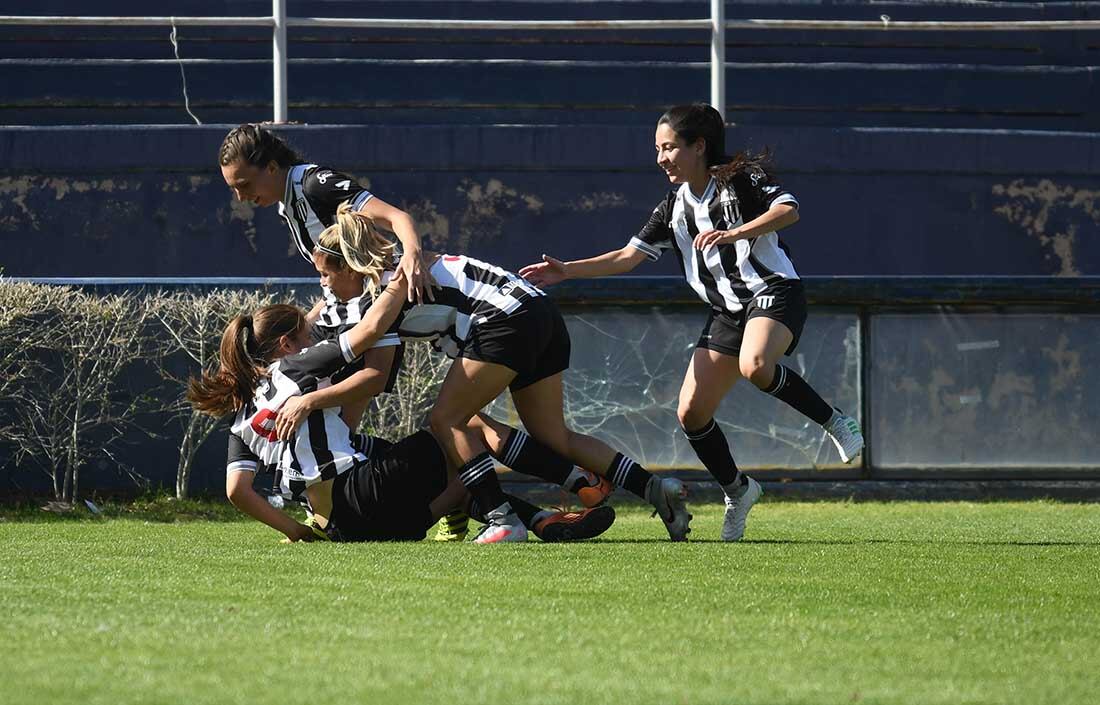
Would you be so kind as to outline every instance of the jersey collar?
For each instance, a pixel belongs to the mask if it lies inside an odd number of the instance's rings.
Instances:
[[[685,183],[682,187],[687,199],[691,202],[697,205],[708,203],[713,198],[717,183],[715,178],[712,175],[703,194],[700,198],[696,198],[692,192],[689,184]]]

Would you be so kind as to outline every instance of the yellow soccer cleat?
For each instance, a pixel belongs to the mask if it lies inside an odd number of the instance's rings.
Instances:
[[[465,540],[468,534],[468,529],[469,517],[463,510],[454,510],[443,517],[437,525],[437,531],[434,537],[434,541],[460,542]]]

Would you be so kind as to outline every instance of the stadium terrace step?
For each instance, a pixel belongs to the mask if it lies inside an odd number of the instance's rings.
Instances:
[[[690,101],[706,94],[710,71],[706,63],[588,61],[297,59],[289,63],[290,119],[314,122],[336,122],[328,113],[344,117],[367,110],[356,122],[389,121],[388,110],[421,111],[420,123],[440,122],[439,112],[466,113],[470,122],[483,121],[485,112],[502,117],[514,110],[534,119],[544,110],[559,116],[618,111],[648,122],[666,104]],[[774,122],[820,124],[852,124],[851,116],[874,116],[871,124],[939,126],[965,126],[1078,130],[1096,128],[1100,114],[1096,83],[1091,69],[1075,67],[829,63],[729,63],[727,67],[729,118],[739,122]],[[146,122],[157,113],[185,123],[179,65],[173,60],[82,60],[0,59],[0,82],[6,89],[0,120],[11,125],[15,114],[42,124],[63,124],[71,119],[66,111],[111,110],[118,122]],[[203,119],[204,110],[216,111],[214,119],[232,122],[267,118],[270,110],[270,63],[262,60],[189,60],[184,63],[192,109]]]

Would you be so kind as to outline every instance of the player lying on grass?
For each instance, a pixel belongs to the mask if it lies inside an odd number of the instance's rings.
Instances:
[[[328,538],[345,541],[422,539],[427,529],[445,512],[468,502],[470,514],[476,518],[505,502],[545,541],[574,540],[599,535],[613,523],[614,512],[607,506],[576,513],[548,512],[515,498],[505,499],[495,473],[479,482],[471,493],[451,473],[439,443],[425,430],[392,445],[375,438],[353,445],[350,431],[334,407],[311,413],[290,442],[278,440],[275,430],[275,414],[288,398],[328,386],[334,375],[370,346],[365,340],[376,330],[365,323],[340,336],[339,343],[325,342],[312,346],[304,311],[289,305],[271,305],[233,319],[222,335],[219,373],[192,380],[187,395],[196,409],[217,416],[237,412],[230,435],[226,493],[238,508],[294,540],[312,540],[318,533],[271,506],[253,488],[253,476],[260,471],[275,471],[277,485],[284,494],[307,499],[319,532]],[[481,416],[467,424],[466,433],[501,453],[514,430]]]
[[[679,480],[654,477],[634,461],[594,438],[570,430],[564,422],[562,374],[569,364],[571,338],[555,303],[537,288],[499,267],[464,256],[424,253],[434,284],[433,304],[406,305],[404,279],[394,279],[370,304],[355,327],[339,339],[344,347],[353,339],[360,345],[371,346],[395,326],[402,339],[426,339],[454,359],[430,414],[430,426],[465,484],[472,488],[479,478],[493,473],[489,447],[466,430],[467,421],[508,388],[517,411],[530,437],[525,442],[541,454],[553,452],[596,472],[654,505],[673,540],[686,540],[691,517],[683,501],[687,493]],[[322,277],[351,270],[365,277],[367,290],[379,288],[392,264],[392,245],[378,232],[370,218],[346,206],[339,207],[335,224],[321,233],[314,258]],[[490,512],[494,540],[523,540],[523,524],[504,506],[504,514]],[[308,409],[297,409],[309,400],[300,399],[282,410],[287,426],[279,430],[287,438]]]

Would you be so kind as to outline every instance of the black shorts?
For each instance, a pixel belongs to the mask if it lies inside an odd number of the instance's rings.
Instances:
[[[509,387],[514,392],[568,369],[570,360],[571,344],[567,327],[555,303],[548,296],[537,296],[529,299],[517,310],[503,319],[473,326],[460,354],[463,358],[502,365],[517,373]]]
[[[795,279],[772,285],[755,296],[751,302],[736,313],[712,310],[696,347],[738,357],[747,321],[757,317],[769,318],[785,325],[793,333],[793,340],[784,354],[789,356],[797,347],[807,316],[806,298],[802,281]]]
[[[368,460],[337,476],[332,489],[333,508],[329,527],[326,532],[333,541],[421,541],[434,522],[429,505],[447,486],[446,459],[436,440],[426,431],[422,430],[381,451],[377,449]]]

